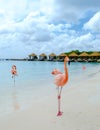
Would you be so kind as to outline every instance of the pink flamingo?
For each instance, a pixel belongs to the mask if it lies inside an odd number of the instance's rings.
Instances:
[[[55,77],[55,82],[54,82],[58,88],[58,112],[57,116],[61,116],[63,112],[60,111],[60,104],[61,94],[63,86],[67,83],[68,79],[68,70],[66,66],[66,62],[70,61],[68,60],[70,59],[66,56],[64,60],[64,73],[60,72],[58,69],[54,69],[52,72],[52,73]]]
[[[16,75],[17,75],[17,72],[16,65],[13,65],[11,70],[12,78]]]
[[[17,70],[16,65],[13,65],[11,70],[12,78],[14,78],[14,87],[15,85],[15,76],[17,76]]]

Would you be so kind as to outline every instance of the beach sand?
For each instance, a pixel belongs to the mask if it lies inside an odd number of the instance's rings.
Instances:
[[[98,74],[93,75],[93,77],[88,77],[87,79],[73,87],[74,86],[72,86],[68,88],[66,84],[66,88],[63,89],[61,103],[61,108],[63,112],[63,115],[59,117],[56,116],[57,112],[57,97],[56,93],[51,94],[51,96],[49,96],[45,99],[43,99],[43,101],[41,96],[41,100],[35,101],[31,107],[26,110],[19,111],[14,113],[10,114],[5,118],[0,119],[0,130],[100,130],[100,73],[96,73]]]

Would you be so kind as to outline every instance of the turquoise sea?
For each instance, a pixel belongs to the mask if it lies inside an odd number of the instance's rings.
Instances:
[[[63,72],[64,71],[63,66],[63,62],[59,62],[41,61],[0,61],[0,116],[3,116],[8,114],[12,112],[19,111],[26,109],[32,105],[32,102],[39,101],[37,100],[42,100],[51,95],[55,93],[56,95],[56,87],[54,84],[54,78],[51,74],[51,72],[54,68],[58,68],[59,69]],[[69,89],[72,87],[77,87],[77,85],[83,82],[84,83],[87,79],[91,78],[98,73],[100,73],[100,63],[91,63],[75,62],[71,62],[70,66],[66,65],[68,66],[69,74],[69,80],[67,84],[64,86],[65,90]],[[15,87],[14,85],[14,81],[11,76],[11,67],[14,63],[17,67],[18,76],[15,77]],[[85,70],[81,69],[83,68],[84,65],[86,68]]]

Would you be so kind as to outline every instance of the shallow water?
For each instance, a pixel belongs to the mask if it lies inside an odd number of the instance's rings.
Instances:
[[[0,115],[4,116],[5,115],[11,112],[18,111],[25,109],[31,105],[32,105],[32,102],[39,100],[41,100],[48,96],[53,94],[56,90],[56,87],[53,82],[54,82],[54,78],[51,74],[51,71],[55,68],[57,68],[63,71],[63,62],[58,62],[40,61],[0,61]],[[100,64],[98,63],[80,63],[74,62],[76,63],[71,63],[69,67],[68,65],[69,75],[69,80],[67,84],[66,83],[66,88],[75,87],[79,84],[83,82],[83,83],[88,79],[94,78],[96,74],[100,73]],[[11,76],[11,67],[14,63],[17,66],[18,76],[15,77],[15,87],[14,85],[14,81]],[[83,66],[87,67],[85,68],[87,69],[83,70]]]

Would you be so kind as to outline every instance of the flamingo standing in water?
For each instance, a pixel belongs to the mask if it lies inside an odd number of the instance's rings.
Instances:
[[[54,82],[58,88],[57,87],[58,91],[58,112],[57,116],[61,116],[62,114],[62,112],[60,110],[60,104],[61,94],[63,86],[67,83],[68,79],[68,70],[66,64],[66,62],[70,61],[68,60],[70,59],[66,56],[64,60],[64,73],[60,72],[58,69],[54,69],[52,72],[52,73],[55,77],[55,82]]]
[[[14,78],[14,87],[15,85],[15,77],[17,74],[17,70],[16,65],[13,65],[11,70],[12,78]]]

